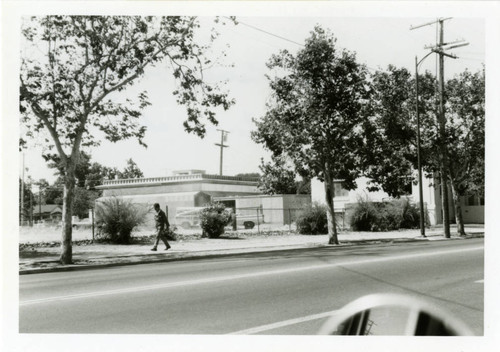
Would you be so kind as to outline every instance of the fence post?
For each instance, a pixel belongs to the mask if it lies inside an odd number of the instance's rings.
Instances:
[[[232,213],[231,212],[232,224],[232,229],[233,231],[237,231],[237,217],[236,212],[234,209]]]
[[[92,243],[94,243],[94,235],[95,227],[94,223],[95,225],[94,214],[94,208],[91,208],[92,220]]]
[[[292,219],[291,214],[291,210],[289,207],[288,211],[289,213],[289,220],[288,218],[289,222],[289,233],[291,233],[291,227]]]
[[[256,207],[257,217],[258,232],[260,235],[260,225],[259,212],[259,208],[257,208]]]

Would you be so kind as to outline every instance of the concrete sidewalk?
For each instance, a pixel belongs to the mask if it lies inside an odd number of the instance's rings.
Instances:
[[[171,242],[172,248],[167,251],[163,251],[163,244],[160,245],[157,252],[151,252],[152,242],[140,243],[128,245],[118,245],[87,242],[83,245],[73,244],[73,265],[61,265],[58,261],[60,252],[59,243],[55,242],[52,246],[41,247],[29,241],[20,247],[19,256],[19,266],[20,274],[38,273],[42,272],[96,268],[108,266],[145,263],[188,259],[204,257],[242,254],[260,252],[288,250],[304,248],[316,248],[328,246],[328,235],[299,235],[287,232],[272,235],[258,234],[247,234],[229,233],[225,236],[217,239],[193,238],[185,237],[181,240]],[[420,230],[404,230],[388,232],[340,232],[338,236],[341,246],[370,243],[416,241],[445,240],[441,228],[426,229],[426,238],[420,237]],[[484,226],[480,225],[466,226],[467,238],[484,236]],[[452,227],[452,239],[465,239],[456,235],[456,230]]]

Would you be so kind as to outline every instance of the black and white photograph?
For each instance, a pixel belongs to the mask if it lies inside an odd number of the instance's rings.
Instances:
[[[497,274],[496,153],[498,145],[500,9],[498,1],[363,1],[107,1],[2,1],[2,82],[1,155],[2,351],[211,351],[293,351],[373,348],[383,350],[495,351],[499,314]]]

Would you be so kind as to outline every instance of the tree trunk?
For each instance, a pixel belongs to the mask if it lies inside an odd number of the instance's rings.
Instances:
[[[75,163],[69,160],[66,168],[66,172],[64,180],[63,208],[62,219],[63,220],[62,233],[61,249],[60,262],[63,264],[72,264],[72,219],[73,211],[72,211],[75,187]]]
[[[329,239],[328,244],[334,244],[338,245],[339,243],[337,233],[336,222],[334,208],[334,184],[332,179],[329,173],[325,171],[324,185],[325,187],[325,195],[327,207],[327,217],[328,231]]]
[[[441,167],[440,173],[441,193],[442,206],[443,220],[443,227],[444,233],[446,238],[450,238],[450,230],[449,209],[448,186],[447,178],[445,174],[445,168]]]
[[[457,189],[455,182],[451,181],[451,185],[455,210],[455,215],[457,227],[457,234],[464,237],[466,235],[465,233],[463,217],[461,204],[460,199],[460,195]]]

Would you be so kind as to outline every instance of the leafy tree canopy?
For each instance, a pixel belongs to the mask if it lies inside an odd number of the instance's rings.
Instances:
[[[261,158],[261,164],[259,167],[263,173],[259,183],[259,189],[266,194],[310,194],[310,181],[306,178],[301,180],[297,180],[297,175],[292,165],[287,164],[283,157],[274,157],[271,162],[265,163]]]
[[[254,119],[257,130],[252,132],[252,140],[262,144],[272,152],[273,157],[284,155],[291,160],[296,170],[299,174],[317,178],[325,182],[329,219],[329,243],[337,243],[333,200],[335,179],[343,179],[343,187],[347,189],[355,188],[355,179],[361,175],[363,162],[360,153],[364,140],[363,124],[368,118],[369,108],[370,88],[367,82],[367,69],[357,62],[355,54],[337,47],[335,36],[317,26],[306,41],[304,48],[294,55],[285,50],[272,56],[267,65],[272,72],[268,77],[272,93],[265,116],[258,120]]]
[[[64,181],[62,244],[61,263],[67,264],[72,262],[71,236],[71,218],[73,207],[76,168],[82,147],[99,145],[102,136],[113,142],[134,137],[144,146],[146,127],[139,122],[143,111],[149,104],[147,92],[140,92],[135,99],[130,98],[120,101],[115,94],[124,91],[144,75],[147,68],[163,62],[170,66],[177,89],[173,92],[178,103],[186,107],[187,118],[184,123],[185,130],[204,137],[206,123],[218,124],[214,113],[217,107],[227,109],[234,103],[217,83],[208,83],[204,80],[203,69],[212,62],[206,55],[210,45],[198,45],[194,35],[200,24],[195,17],[112,16],[44,16],[23,18],[22,32],[25,42],[21,55],[20,84],[20,102],[21,122],[24,129],[20,143],[21,147],[26,145],[24,138],[45,137],[44,145],[50,152],[55,149]],[[210,39],[216,39],[217,33],[213,32]]]
[[[449,175],[459,195],[474,194],[484,196],[485,173],[485,69],[477,72],[464,71],[453,79],[447,82],[446,90],[447,94],[447,115],[448,119],[447,142],[449,157]]]

